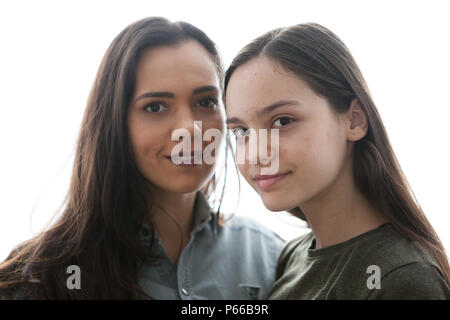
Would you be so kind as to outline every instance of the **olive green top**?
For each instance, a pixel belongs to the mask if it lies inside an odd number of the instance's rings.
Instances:
[[[312,232],[291,241],[283,248],[278,261],[275,283],[267,299],[393,299],[450,299],[450,290],[436,262],[414,241],[409,240],[398,233],[391,224],[387,223],[377,228],[341,243],[320,249],[315,249],[315,239]]]

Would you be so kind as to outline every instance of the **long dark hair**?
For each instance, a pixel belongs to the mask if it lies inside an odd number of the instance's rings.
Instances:
[[[147,217],[152,204],[148,189],[148,182],[137,168],[127,129],[127,111],[135,86],[136,66],[143,50],[161,45],[172,45],[188,40],[198,41],[209,53],[216,65],[219,78],[223,88],[223,71],[220,57],[215,45],[204,32],[185,22],[173,22],[161,17],[144,18],[129,25],[112,41],[102,60],[89,96],[77,143],[75,158],[69,192],[64,200],[65,205],[57,221],[51,226],[33,238],[17,246],[0,266],[0,294],[8,296],[25,285],[27,297],[33,299],[130,299],[146,297],[137,283],[137,272],[141,263],[149,258],[149,252],[137,240],[137,234],[140,227]],[[68,290],[66,283],[68,277],[67,270],[68,265],[79,265],[81,272],[81,290]],[[215,181],[215,177],[204,188],[207,197],[211,194]]]
[[[307,82],[317,94],[325,98],[337,113],[347,112],[352,100],[357,98],[366,114],[369,125],[368,131],[364,138],[354,143],[353,164],[355,184],[374,208],[380,210],[398,231],[407,238],[416,241],[425,248],[438,264],[445,279],[450,286],[450,272],[449,263],[442,243],[420,207],[400,167],[389,141],[387,133],[359,68],[347,47],[334,33],[319,24],[307,23],[285,28],[280,28],[270,31],[259,37],[243,48],[232,62],[225,75],[225,90],[234,71],[248,61],[261,55],[270,58],[286,70],[295,74]],[[306,220],[301,208],[296,208],[290,212]]]

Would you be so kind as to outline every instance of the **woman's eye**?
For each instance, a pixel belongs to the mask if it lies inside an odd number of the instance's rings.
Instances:
[[[294,121],[294,119],[287,117],[281,117],[277,119],[276,119],[273,124],[277,127],[283,127]]]
[[[231,130],[233,134],[236,138],[243,137],[247,135],[248,135],[249,132],[250,131],[243,128],[239,127],[236,128],[232,129]]]
[[[201,100],[196,104],[200,107],[202,107],[212,109],[216,108],[217,104],[218,104],[218,100],[213,98],[206,98]]]
[[[157,102],[153,103],[152,103],[146,106],[145,109],[146,110],[152,113],[157,113],[162,112],[162,111],[167,108],[161,103]]]

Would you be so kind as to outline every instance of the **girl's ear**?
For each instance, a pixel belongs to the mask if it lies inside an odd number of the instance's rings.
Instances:
[[[347,123],[346,132],[347,140],[352,141],[357,141],[361,139],[366,135],[368,128],[368,123],[366,114],[362,108],[358,99],[354,98],[351,103],[349,109],[346,114]]]

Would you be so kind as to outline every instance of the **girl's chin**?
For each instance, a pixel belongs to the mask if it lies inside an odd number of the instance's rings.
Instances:
[[[291,207],[287,206],[286,203],[279,199],[265,199],[263,196],[262,200],[265,207],[269,210],[275,212],[286,211],[293,207]]]

